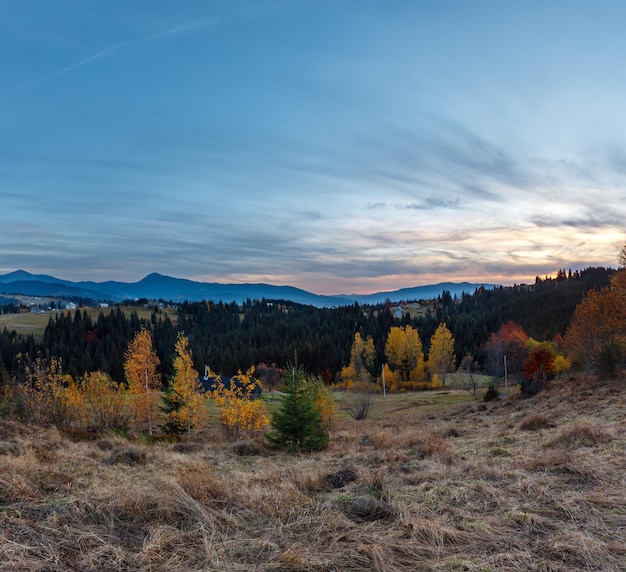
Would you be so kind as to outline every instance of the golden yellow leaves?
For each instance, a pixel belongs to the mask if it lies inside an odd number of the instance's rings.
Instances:
[[[588,369],[598,368],[602,376],[611,376],[617,373],[618,365],[626,350],[626,269],[621,269],[613,277],[609,286],[599,291],[590,291],[585,298],[577,307],[573,318],[566,335],[566,343],[574,359]]]
[[[385,347],[385,354],[390,371],[396,374],[399,378],[400,389],[413,389],[415,385],[422,383],[426,380],[426,371],[422,343],[418,331],[409,325],[400,327],[392,327],[389,333]]]
[[[90,431],[95,430],[104,431],[114,429],[125,429],[128,421],[127,396],[123,387],[112,381],[108,374],[98,371],[90,373],[77,380],[62,373],[60,360],[54,357],[47,360],[41,357],[25,368],[26,376],[24,382],[14,387],[15,396],[21,403],[26,416],[36,423],[54,423],[60,427]]]
[[[224,427],[233,437],[238,438],[260,432],[269,424],[269,419],[264,402],[253,398],[255,392],[259,382],[253,378],[254,366],[243,373],[239,371],[237,375],[230,379],[228,384],[211,372],[209,377],[215,378],[216,388],[209,394],[214,400],[216,406],[220,408],[220,416]]]
[[[207,418],[206,398],[202,385],[199,380],[199,376],[193,365],[192,354],[187,337],[179,333],[175,347],[175,357],[173,361],[174,374],[167,392],[163,398],[165,402],[165,413],[162,420],[162,426],[173,432],[179,433],[184,432],[189,433],[193,428],[202,424]]]
[[[261,432],[269,423],[265,403],[257,398],[261,384],[254,377],[254,368],[239,373],[230,380],[224,381],[218,376],[210,374],[217,382],[214,390],[206,394],[194,365],[188,339],[181,332],[176,341],[172,376],[167,391],[162,392],[158,367],[159,363],[149,330],[141,329],[134,337],[125,353],[124,370],[128,387],[116,383],[106,374],[99,371],[88,373],[76,380],[63,373],[60,360],[54,357],[47,359],[39,358],[33,363],[23,364],[23,380],[11,386],[11,402],[21,404],[22,415],[37,423],[54,423],[64,428],[90,431],[125,430],[132,428],[136,434],[145,430],[152,435],[158,424],[165,432],[188,433],[195,428],[204,426],[208,420],[210,409],[209,398],[219,408],[221,420],[225,428],[236,438]],[[158,411],[160,401],[162,414]]]
[[[61,425],[65,424],[71,400],[65,386],[73,382],[72,377],[63,375],[60,359],[53,357],[47,360],[40,357],[33,363],[25,366],[25,381],[17,390],[26,414],[34,421],[40,423],[55,423]]]
[[[354,386],[371,383],[372,379],[372,374],[375,370],[376,354],[372,337],[370,336],[363,340],[361,334],[357,332],[354,337],[354,341],[351,348],[351,356],[349,365],[343,368],[340,375],[342,384],[346,389],[352,389]]]
[[[428,358],[428,368],[431,374],[433,386],[445,386],[446,374],[454,371],[455,367],[454,338],[445,323],[440,324],[430,340],[430,346]]]
[[[130,393],[136,396],[133,402],[135,429],[140,430],[144,427],[152,436],[157,415],[157,409],[161,384],[160,375],[157,370],[159,359],[153,346],[152,336],[149,330],[142,328],[135,336],[127,348],[125,355],[124,370]]]

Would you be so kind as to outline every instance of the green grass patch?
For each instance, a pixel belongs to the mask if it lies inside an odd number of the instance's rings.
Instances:
[[[402,412],[406,413],[417,410],[428,413],[440,411],[456,405],[473,402],[473,398],[468,392],[461,390],[448,389],[444,390],[432,390],[416,392],[390,393],[385,397],[381,394],[373,394],[369,416],[375,419],[387,419]],[[334,391],[339,411],[350,403],[351,396],[349,391]]]

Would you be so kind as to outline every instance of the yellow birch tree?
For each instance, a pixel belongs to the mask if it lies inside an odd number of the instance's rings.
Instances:
[[[446,374],[455,370],[454,340],[452,334],[445,323],[441,323],[430,339],[430,347],[428,361],[428,368],[431,374],[433,385],[437,386],[440,382],[442,387],[445,386]]]
[[[199,375],[193,366],[192,352],[189,346],[188,338],[183,334],[179,332],[175,348],[176,355],[173,362],[174,373],[167,391],[163,398],[164,405],[162,409],[165,413],[161,425],[166,432],[177,433],[187,432],[189,434],[193,428],[201,424],[206,418],[206,400],[203,387],[199,379]]]
[[[129,391],[133,397],[133,404],[136,428],[147,426],[148,432],[152,436],[154,424],[157,416],[157,406],[161,382],[157,368],[159,364],[159,359],[154,350],[152,336],[149,330],[141,328],[129,345],[125,353],[124,369]]]
[[[341,379],[346,389],[351,389],[353,384],[368,384],[372,381],[371,372],[375,364],[376,354],[372,337],[368,336],[364,341],[361,336],[357,331],[354,338],[354,341],[351,348],[351,356],[349,365],[344,367],[341,371]]]
[[[391,371],[396,372],[400,377],[401,388],[410,388],[424,380],[425,376],[425,366],[422,343],[417,330],[413,329],[410,325],[399,327],[392,327],[389,333],[385,346],[385,355]]]

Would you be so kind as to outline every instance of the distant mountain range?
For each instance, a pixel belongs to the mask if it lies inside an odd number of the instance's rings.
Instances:
[[[146,298],[152,300],[164,300],[176,302],[208,300],[241,303],[248,299],[260,299],[285,300],[320,307],[330,307],[348,305],[357,302],[361,304],[377,304],[388,300],[395,302],[406,300],[433,299],[440,295],[444,290],[450,292],[452,296],[464,293],[473,293],[477,287],[494,288],[493,284],[474,284],[466,282],[456,283],[450,282],[364,295],[345,295],[327,296],[314,294],[298,288],[287,286],[275,286],[267,284],[230,284],[208,283],[170,277],[155,273],[150,274],[138,282],[130,283],[112,281],[100,282],[85,281],[81,282],[66,281],[47,275],[34,275],[22,270],[0,275],[0,294],[68,298],[74,297],[89,298],[98,301],[120,302],[126,299]]]

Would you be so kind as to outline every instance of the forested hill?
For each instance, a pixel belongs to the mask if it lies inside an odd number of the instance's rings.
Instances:
[[[228,375],[263,362],[283,366],[293,360],[297,351],[299,363],[330,382],[349,360],[352,341],[356,332],[372,337],[381,364],[386,336],[392,326],[410,324],[418,330],[427,353],[429,340],[440,322],[446,322],[454,337],[457,362],[468,351],[482,361],[483,346],[489,335],[510,319],[521,325],[528,335],[538,340],[551,340],[558,334],[563,335],[576,307],[589,289],[598,289],[607,285],[613,269],[591,268],[575,273],[560,271],[556,278],[538,280],[532,285],[484,289],[456,298],[446,292],[428,306],[429,311],[417,317],[395,318],[389,305],[363,306],[357,304],[336,308],[319,308],[281,301],[248,301],[242,305],[207,302],[182,303],[179,308],[178,327],[189,337],[196,368],[201,372],[207,364],[216,372]],[[143,325],[151,327],[163,374],[170,372],[176,329],[167,316],[156,311],[148,323],[134,315],[128,318],[118,309],[92,320],[85,311],[51,318],[42,342],[37,344],[31,336],[23,338],[5,329],[0,335],[0,353],[7,372],[19,378],[25,362],[40,356],[59,356],[66,371],[74,376],[99,369],[108,372],[117,381],[122,381],[124,352],[135,332]]]
[[[482,357],[480,349],[488,336],[506,322],[511,320],[521,325],[528,335],[537,340],[552,340],[558,335],[564,335],[573,315],[575,309],[589,290],[597,290],[607,286],[615,270],[595,267],[573,272],[559,271],[556,278],[536,279],[535,284],[500,287],[493,290],[480,290],[471,295],[465,295],[460,300],[442,296],[434,319],[428,318],[419,323],[422,339],[429,339],[439,322],[446,322],[455,337],[455,350],[458,357],[469,351],[476,356]]]

